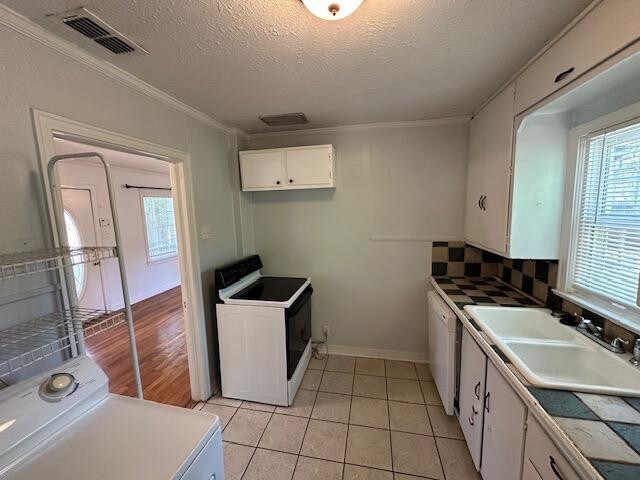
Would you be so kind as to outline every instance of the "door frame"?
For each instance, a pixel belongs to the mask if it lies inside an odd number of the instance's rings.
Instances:
[[[88,184],[64,184],[64,183],[60,185],[60,190],[85,190],[89,192],[92,211],[92,221],[94,233],[98,245],[102,244],[102,233],[99,225],[99,221],[95,214],[98,211],[95,190],[95,186]],[[102,267],[102,263],[99,263],[98,268],[100,279],[100,285],[104,308],[106,310],[110,309],[109,308],[106,295],[104,273]],[[64,209],[64,201],[62,201],[61,205]]]
[[[206,400],[212,395],[203,296],[199,268],[200,262],[199,258],[197,226],[195,214],[190,153],[186,152],[94,126],[36,109],[31,109],[36,137],[49,218],[53,219],[53,205],[51,188],[46,180],[47,164],[50,158],[56,154],[54,141],[55,137],[70,139],[106,148],[113,148],[152,157],[170,163],[170,179],[176,207],[175,213],[177,230],[185,331],[191,391],[193,400]],[[55,226],[49,219],[50,228],[55,245],[60,245]]]

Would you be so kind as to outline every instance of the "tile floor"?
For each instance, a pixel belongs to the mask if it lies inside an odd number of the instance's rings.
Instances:
[[[323,360],[312,359],[292,406],[287,408],[216,397],[196,407],[220,416],[223,427],[226,480],[416,480],[420,479],[447,480],[481,479],[473,465],[456,418],[446,416],[428,369],[424,364],[333,355]]]

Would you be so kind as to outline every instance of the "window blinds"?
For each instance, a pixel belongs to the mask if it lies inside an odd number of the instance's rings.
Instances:
[[[626,306],[636,306],[640,268],[640,122],[622,127],[617,127],[590,135],[586,140],[583,162],[583,172],[576,252],[574,265],[573,288],[577,291],[585,291]]]

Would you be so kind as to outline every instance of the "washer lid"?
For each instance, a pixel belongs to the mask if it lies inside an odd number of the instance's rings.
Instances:
[[[9,470],[2,478],[17,479],[33,478],[99,480],[128,479],[179,479],[198,453],[219,427],[218,417],[205,413],[111,394],[103,402],[79,418]]]

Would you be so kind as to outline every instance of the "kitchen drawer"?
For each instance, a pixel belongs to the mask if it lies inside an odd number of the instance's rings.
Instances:
[[[515,107],[518,114],[529,108],[638,39],[640,35],[638,27],[640,23],[640,3],[636,0],[605,0],[596,7],[520,75],[517,80]]]
[[[542,480],[580,480],[580,476],[577,474],[563,455],[544,431],[538,422],[530,413],[528,417],[528,424],[525,447],[525,468],[529,461]]]

